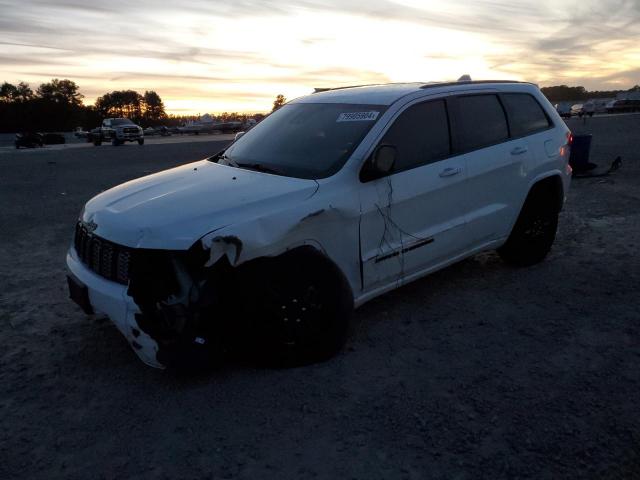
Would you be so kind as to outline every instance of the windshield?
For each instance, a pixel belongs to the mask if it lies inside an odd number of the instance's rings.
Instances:
[[[120,118],[116,119],[112,119],[111,121],[111,125],[113,126],[124,125],[131,125],[132,123],[131,121],[125,118]]]
[[[293,177],[312,179],[324,178],[338,171],[387,107],[378,105],[346,104],[319,104],[295,103],[286,105],[270,115],[239,139],[224,152],[224,157],[234,166],[250,168]],[[219,157],[212,157],[211,161],[218,161]]]

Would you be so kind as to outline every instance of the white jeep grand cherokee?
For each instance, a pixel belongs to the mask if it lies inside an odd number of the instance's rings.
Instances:
[[[109,316],[145,363],[157,367],[204,360],[234,344],[250,345],[250,350],[282,364],[293,365],[321,360],[335,353],[344,342],[352,309],[377,296],[483,250],[494,249],[510,264],[525,266],[541,261],[551,248],[570,180],[569,151],[572,134],[536,86],[526,83],[496,81],[381,85],[328,90],[291,101],[214,157],[134,180],[100,194],[87,203],[77,223],[74,242],[67,255],[70,295],[87,313],[100,312]]]

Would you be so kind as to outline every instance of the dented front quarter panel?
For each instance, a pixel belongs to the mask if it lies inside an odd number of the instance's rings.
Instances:
[[[232,224],[205,235],[201,240],[202,246],[209,251],[209,259],[206,265],[211,266],[225,256],[233,267],[254,259],[262,257],[275,257],[297,247],[307,245],[318,249],[340,269],[350,284],[353,293],[361,289],[359,254],[359,226],[360,210],[359,205],[354,199],[353,189],[345,185],[342,189],[335,181],[330,188],[320,185],[316,194],[305,201],[275,210],[269,214]]]

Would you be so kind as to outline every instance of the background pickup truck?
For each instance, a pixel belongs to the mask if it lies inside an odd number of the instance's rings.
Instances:
[[[88,135],[88,141],[93,142],[95,146],[101,145],[103,141],[111,141],[114,146],[121,145],[126,142],[132,142],[137,141],[139,145],[144,145],[144,134],[142,128],[137,125],[127,118],[110,118],[103,121],[101,126],[90,131]]]

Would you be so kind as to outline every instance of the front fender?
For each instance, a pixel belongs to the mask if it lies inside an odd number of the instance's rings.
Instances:
[[[238,266],[255,259],[263,257],[276,257],[296,248],[309,246],[319,251],[337,267],[347,280],[353,293],[360,290],[359,261],[359,237],[358,230],[359,210],[352,208],[340,208],[330,206],[307,209],[289,209],[283,212],[243,223],[227,226],[210,233],[200,239],[201,246],[208,252],[207,268],[212,266],[225,256],[231,266]]]

